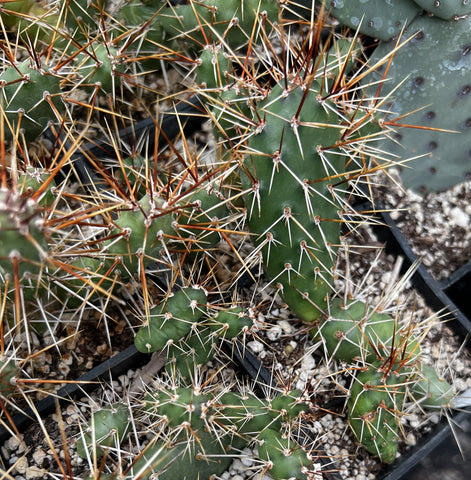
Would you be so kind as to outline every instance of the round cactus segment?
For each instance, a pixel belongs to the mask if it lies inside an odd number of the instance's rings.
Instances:
[[[18,178],[18,187],[22,196],[29,197],[36,196],[35,202],[41,207],[49,207],[53,204],[55,197],[52,191],[52,186],[50,183],[46,188],[42,188],[42,185],[50,179],[51,174],[44,169],[40,168],[36,168],[29,166],[24,173],[20,174]],[[41,189],[41,194],[37,194]]]
[[[94,412],[87,429],[77,443],[77,452],[80,457],[85,459],[88,455],[99,458],[103,456],[108,448],[118,448],[121,442],[125,440],[130,430],[129,413],[127,404],[121,403],[116,403],[109,407],[98,410]]]
[[[383,85],[380,96],[390,96],[390,113],[388,120],[400,119],[399,123],[418,128],[399,128],[395,137],[380,143],[380,148],[397,156],[399,160],[414,159],[406,163],[401,174],[405,187],[420,191],[442,191],[466,180],[471,171],[470,163],[471,141],[471,48],[469,38],[471,27],[471,17],[450,23],[434,17],[425,16],[415,20],[405,34],[404,41],[408,41],[395,54],[387,73],[387,80]],[[384,43],[378,46],[371,59],[372,64],[391,52],[395,45]],[[367,81],[378,81],[384,73],[380,68]],[[377,91],[377,85],[371,88]]]
[[[418,5],[430,13],[442,19],[450,20],[451,19],[456,19],[463,16],[471,14],[471,2],[464,0],[412,0]]]
[[[326,296],[331,289],[332,273],[340,234],[341,220],[339,211],[343,208],[333,186],[338,182],[345,171],[345,157],[336,150],[336,143],[342,138],[334,105],[318,97],[320,86],[314,82],[308,90],[291,85],[286,89],[279,85],[275,86],[259,109],[258,117],[264,119],[256,133],[249,140],[250,153],[245,160],[245,170],[242,181],[247,193],[245,199],[248,216],[248,226],[263,254],[264,269],[274,284],[280,284],[284,300],[296,314],[306,321],[314,321],[326,307]]]
[[[134,340],[136,348],[140,351],[146,353],[154,352],[163,349],[167,344],[180,339],[187,335],[191,330],[193,325],[204,315],[206,307],[206,294],[203,289],[197,288],[182,288],[163,302],[150,310],[149,320],[147,325],[142,326],[136,335]]]
[[[419,377],[412,387],[412,393],[414,398],[422,407],[430,409],[439,408],[449,406],[454,396],[453,388],[445,379],[440,377],[434,367],[433,367],[424,363],[420,367],[418,373]]]
[[[270,415],[277,417],[280,413],[288,419],[295,419],[300,413],[305,412],[309,409],[309,403],[303,396],[302,392],[299,390],[293,390],[288,392],[282,392],[271,401],[271,408]]]
[[[40,69],[32,65],[28,59],[18,65],[7,67],[0,76],[0,106],[9,124],[5,129],[5,135],[7,139],[12,139],[19,127],[24,133],[26,140],[31,141],[35,140],[47,126],[50,121],[57,120],[54,108],[60,112],[65,109],[60,98],[60,78],[50,74],[45,64]]]
[[[14,386],[11,381],[19,372],[19,370],[15,364],[13,360],[0,356],[0,396],[7,396],[14,391]]]
[[[115,227],[110,234],[110,238],[104,242],[104,247],[110,256],[109,263],[113,262],[116,256],[120,256],[128,274],[137,273],[139,266],[139,257],[142,256],[144,268],[158,257],[162,246],[162,239],[165,234],[170,235],[174,233],[173,226],[174,216],[165,210],[164,202],[161,198],[147,194],[131,209],[122,211],[119,218],[114,222]]]
[[[32,199],[24,198],[13,190],[5,189],[0,189],[0,272],[4,279],[8,278],[12,286],[16,274],[21,285],[31,284],[31,279],[36,277],[44,270],[46,257],[48,252],[48,243],[42,225],[42,221],[36,210],[36,203]]]
[[[421,12],[421,8],[411,0],[335,0],[326,2],[330,7],[329,12],[342,23],[366,35],[383,41],[387,41],[394,37],[400,35],[402,30]]]
[[[253,326],[253,319],[250,312],[245,311],[241,308],[236,306],[219,311],[216,316],[210,319],[208,323],[212,331],[216,333],[219,336],[230,339],[236,337]]]
[[[276,431],[271,428],[267,428],[261,431],[258,440],[260,441],[258,448],[260,459],[268,463],[268,473],[276,480],[286,480],[295,478],[300,480],[309,478],[307,474],[311,461],[303,450],[299,446],[296,442],[285,436],[280,436],[279,431]]]
[[[312,334],[316,340],[322,339],[325,345],[328,354],[338,361],[354,362],[359,359],[363,361],[370,362],[380,359],[386,359],[395,351],[397,357],[409,363],[417,358],[420,353],[420,348],[416,338],[405,328],[401,328],[394,319],[387,314],[375,311],[372,307],[358,300],[345,302],[338,297],[330,301],[328,317],[322,319],[317,329],[313,329]]]
[[[80,74],[82,78],[81,84],[86,84],[88,90],[93,90],[93,85],[99,84],[104,92],[109,93],[114,91],[114,88],[120,84],[120,77],[118,73],[123,70],[122,65],[119,64],[118,53],[114,47],[103,44],[99,44],[88,53],[82,52],[77,57],[77,70]]]
[[[358,440],[367,451],[379,457],[382,462],[391,463],[396,457],[399,436],[398,432],[398,419],[403,407],[406,381],[399,376],[392,373],[386,374],[379,370],[377,365],[372,365],[366,370],[358,374],[351,388],[348,403],[349,412],[348,417],[349,424]]]

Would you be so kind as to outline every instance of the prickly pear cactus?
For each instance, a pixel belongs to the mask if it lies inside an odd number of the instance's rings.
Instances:
[[[313,329],[312,333],[315,339],[322,339],[328,354],[338,361],[353,362],[359,359],[365,362],[371,362],[375,360],[388,358],[393,351],[400,351],[400,357],[410,362],[420,354],[420,348],[416,339],[407,330],[400,327],[390,315],[376,311],[362,301],[352,300],[345,302],[340,298],[335,298],[330,302],[327,317],[322,319],[317,329]]]
[[[325,1],[326,6],[331,14],[341,22],[346,25],[366,35],[383,41],[387,41],[399,35],[404,27],[405,27],[421,12],[421,8],[412,0],[335,0],[333,1]]]
[[[18,65],[7,67],[0,76],[0,109],[6,120],[5,135],[7,139],[12,139],[20,128],[23,132],[26,139],[31,142],[46,128],[49,122],[58,121],[55,110],[60,113],[64,111],[64,106],[61,99],[60,78],[50,73],[44,64],[40,67],[33,65],[30,60],[26,60]]]
[[[471,5],[469,1],[465,0],[414,0],[414,2],[428,12],[440,18],[448,20],[471,14]]]
[[[401,159],[417,157],[403,166],[402,177],[405,187],[422,191],[445,190],[466,179],[470,173],[471,131],[471,83],[469,79],[471,71],[471,49],[469,41],[469,32],[471,28],[471,18],[450,22],[425,16],[415,20],[405,33],[404,40],[410,40],[397,51],[387,73],[387,79],[381,90],[381,96],[390,96],[390,113],[388,120],[415,127],[399,129],[396,137],[382,142],[382,148],[396,155]],[[394,47],[393,43],[382,43],[376,49],[370,61],[374,62],[390,52]],[[369,80],[379,80],[383,72],[379,69]]]
[[[265,271],[274,283],[281,286],[283,298],[293,311],[306,321],[314,321],[326,307],[326,295],[331,291],[332,275],[340,233],[339,199],[335,197],[333,184],[339,182],[345,169],[345,157],[339,153],[335,147],[342,134],[339,128],[335,105],[319,96],[320,85],[313,81],[308,90],[289,84],[286,88],[277,84],[259,108],[258,117],[264,119],[249,141],[250,154],[245,158],[245,171],[242,180],[247,192],[245,201],[247,210],[249,230],[253,233],[257,248],[262,250]]]
[[[206,308],[206,294],[204,290],[200,288],[183,288],[174,293],[165,301],[153,308],[150,312],[148,324],[143,326],[138,332],[135,338],[135,345],[138,350],[145,353],[154,352],[162,349],[169,344],[186,336],[191,330],[193,325],[204,315]]]
[[[10,287],[14,290],[16,281],[23,290],[23,294],[28,298],[36,293],[39,285],[41,275],[44,271],[49,250],[47,240],[43,226],[43,222],[36,209],[36,204],[33,200],[21,197],[19,193],[14,190],[0,189],[0,273],[4,283],[8,280]]]
[[[77,444],[77,453],[82,458],[89,456],[99,458],[105,454],[107,449],[119,447],[120,443],[124,440],[130,431],[129,412],[128,406],[123,403],[116,403],[106,408],[98,410],[94,413],[88,425],[86,430],[80,438]]]
[[[367,451],[376,455],[385,463],[391,463],[396,457],[399,437],[398,430],[398,419],[403,409],[407,380],[407,376],[386,372],[381,369],[381,364],[374,364],[358,374],[350,390],[350,397],[348,401],[349,413],[348,417],[349,423],[357,439]]]
[[[107,262],[111,265],[118,257],[122,260],[123,268],[123,275],[130,276],[138,272],[141,266],[145,267],[157,259],[162,248],[163,236],[174,234],[173,226],[174,216],[165,210],[164,201],[156,195],[147,194],[136,203],[132,205],[131,209],[121,211],[119,218],[114,221],[114,227],[103,246],[103,251],[108,253],[109,258]]]

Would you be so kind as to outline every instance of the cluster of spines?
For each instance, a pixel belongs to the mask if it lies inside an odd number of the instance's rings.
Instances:
[[[212,390],[206,391],[198,387],[178,387],[166,388],[162,386],[157,389],[149,391],[141,403],[141,415],[146,424],[158,426],[159,431],[165,431],[166,440],[159,438],[148,446],[131,466],[129,474],[143,474],[146,479],[154,472],[159,471],[159,478],[169,479],[177,473],[188,480],[203,475],[221,474],[232,461],[231,453],[248,445],[253,439],[257,440],[260,459],[264,472],[269,472],[275,480],[293,478],[306,479],[312,462],[303,449],[283,431],[300,415],[308,410],[310,402],[300,391],[295,390],[283,392],[271,399],[262,399],[249,392],[239,393],[223,390],[219,392]],[[100,458],[110,449],[118,448],[129,432],[128,408],[123,404],[117,404],[112,407],[96,411],[79,440],[79,454],[84,458],[93,455]],[[181,456],[185,459],[180,462],[171,461]]]

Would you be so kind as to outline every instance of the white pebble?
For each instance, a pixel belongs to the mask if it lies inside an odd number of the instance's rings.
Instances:
[[[282,331],[281,327],[277,325],[276,325],[272,327],[267,331],[267,336],[269,340],[274,341],[276,341],[281,337]]]
[[[468,216],[463,210],[458,207],[455,207],[450,210],[449,214],[450,216],[450,220],[455,224],[463,228],[467,228],[469,224],[469,218]]]
[[[264,344],[260,342],[255,340],[247,343],[247,346],[255,353],[259,353],[264,350]]]

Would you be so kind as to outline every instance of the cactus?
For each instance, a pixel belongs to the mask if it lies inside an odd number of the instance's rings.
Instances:
[[[394,37],[396,37],[402,32],[403,28],[408,26],[421,11],[420,6],[412,0],[335,0],[333,1],[325,2],[330,13],[342,23],[369,36],[383,41],[387,41]]]
[[[458,0],[448,0],[444,1],[430,0],[414,0],[415,3],[431,14],[442,19],[449,20],[468,15],[471,13],[471,6],[468,1]]]
[[[404,43],[395,54],[387,73],[387,81],[382,85],[381,96],[392,96],[389,121],[416,127],[399,129],[395,137],[381,142],[382,148],[403,158],[411,155],[420,157],[405,164],[401,175],[405,187],[421,191],[445,190],[466,179],[470,172],[469,157],[471,146],[470,134],[471,122],[469,114],[471,98],[471,88],[468,79],[471,68],[471,51],[469,45],[469,31],[471,27],[471,17],[448,23],[438,18],[420,17],[411,24],[404,36]],[[382,43],[376,49],[371,59],[373,63],[395,48],[392,44]],[[367,81],[378,81],[383,72],[377,71]],[[397,85],[405,80],[397,89]]]
[[[206,294],[202,288],[186,288],[178,291],[172,295],[165,301],[150,310],[148,324],[141,327],[135,338],[135,345],[138,350],[145,353],[158,351],[177,340],[181,339],[191,331],[193,325],[200,320],[204,313],[206,306]]]
[[[85,458],[89,455],[95,458],[99,458],[104,455],[107,449],[119,447],[120,443],[124,441],[130,431],[129,414],[128,405],[121,403],[115,403],[106,408],[97,410],[93,415],[87,429],[80,438],[77,444],[77,453],[81,458]]]
[[[47,127],[49,122],[61,120],[55,114],[65,111],[61,99],[60,78],[50,73],[46,65],[32,65],[28,59],[17,65],[12,65],[7,67],[0,76],[0,100],[1,114],[6,120],[8,126],[5,130],[6,139],[13,139],[20,128],[24,133],[26,140],[33,140]]]
[[[427,409],[442,408],[445,406],[449,406],[454,396],[453,388],[445,379],[438,375],[437,371],[431,366],[425,363],[421,363],[418,369],[418,377],[412,385],[411,388],[414,399],[417,402],[423,407]]]
[[[387,373],[381,370],[381,364],[375,364],[358,374],[350,390],[350,397],[348,401],[349,412],[348,417],[349,423],[356,437],[367,451],[376,455],[385,463],[391,463],[396,457],[399,436],[398,431],[398,418],[402,411],[405,397],[407,378],[403,378],[395,372]]]
[[[410,361],[420,355],[420,347],[416,339],[405,329],[400,327],[395,320],[388,315],[377,311],[358,300],[344,302],[340,297],[331,301],[329,305],[329,315],[321,320],[317,329],[312,330],[315,339],[321,339],[324,343],[327,353],[337,361],[344,361],[350,363],[360,359],[366,362],[388,358],[394,350],[401,352],[401,357]]]
[[[1,188],[0,193],[0,229],[2,233],[0,239],[0,272],[4,281],[8,281],[10,288],[16,291],[16,282],[23,291],[24,298],[31,298],[36,294],[40,284],[41,276],[46,268],[49,249],[43,222],[33,200],[21,197],[17,191]]]
[[[254,233],[257,247],[262,249],[265,271],[274,283],[281,284],[283,297],[292,310],[303,319],[309,321],[315,320],[325,308],[327,295],[332,287],[332,272],[340,236],[340,221],[339,212],[342,208],[334,194],[333,183],[340,182],[346,160],[335,147],[342,137],[335,106],[330,100],[320,99],[320,85],[314,82],[306,89],[292,85],[286,86],[276,85],[258,109],[259,118],[264,118],[259,131],[249,139],[250,155],[246,156],[243,184],[247,191],[246,200],[249,230]]]
[[[14,386],[12,383],[12,379],[18,375],[19,371],[13,360],[5,357],[2,354],[0,357],[0,395],[3,397],[8,397],[14,390]]]
[[[119,218],[113,222],[114,226],[108,237],[103,243],[102,251],[108,254],[108,264],[111,265],[117,257],[121,258],[124,269],[123,275],[130,276],[139,271],[141,266],[146,267],[158,258],[162,247],[163,236],[174,234],[173,226],[174,216],[165,209],[165,202],[156,195],[148,193],[137,202],[131,206],[131,209],[121,211]]]

